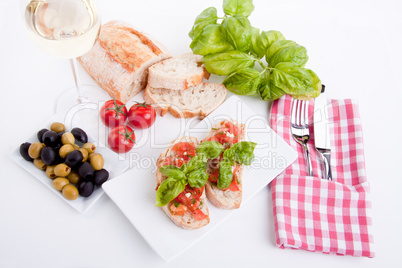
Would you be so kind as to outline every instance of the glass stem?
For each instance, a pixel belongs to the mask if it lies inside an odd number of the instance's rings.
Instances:
[[[83,94],[82,86],[79,79],[78,72],[77,60],[74,58],[69,60],[72,68],[73,75],[78,96],[77,101],[78,104],[86,103],[88,102],[88,98],[85,96]]]

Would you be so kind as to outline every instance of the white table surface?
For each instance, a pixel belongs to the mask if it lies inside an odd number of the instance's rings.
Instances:
[[[402,235],[402,178],[399,169],[402,149],[397,132],[401,130],[402,64],[402,1],[298,1],[294,0],[278,1],[254,0],[256,9],[250,18],[252,25],[265,30],[279,29],[286,37],[307,47],[310,59],[307,66],[315,71],[326,85],[330,98],[355,98],[359,100],[364,134],[367,175],[372,188],[374,235],[377,256],[373,259],[329,255],[298,250],[284,250],[276,248],[270,187],[266,187],[227,221],[181,256],[169,263],[164,262],[149,246],[106,194],[85,214],[80,214],[66,204],[9,158],[9,153],[40,127],[55,111],[55,102],[64,89],[74,85],[69,62],[50,57],[34,46],[23,28],[18,0],[3,0],[0,16],[0,75],[2,98],[0,113],[2,124],[0,135],[1,146],[0,163],[0,267],[145,267],[242,267],[249,265],[256,267],[375,267],[398,266],[402,264],[400,254]],[[187,35],[196,16],[204,9],[213,5],[221,12],[221,1],[151,0],[141,1],[119,0],[98,0],[103,22],[116,19],[128,21],[159,39],[175,56],[189,51],[190,39]],[[259,114],[268,117],[268,103],[249,97],[244,99]],[[93,83],[85,72],[81,70],[82,82]]]

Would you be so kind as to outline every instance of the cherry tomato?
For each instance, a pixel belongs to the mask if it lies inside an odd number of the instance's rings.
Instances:
[[[110,147],[114,152],[119,153],[124,153],[130,151],[133,147],[135,143],[135,135],[133,130],[129,126],[119,125],[121,126],[114,127],[110,132],[108,136],[108,143]]]
[[[128,120],[131,125],[135,128],[144,129],[151,127],[155,121],[156,115],[155,109],[152,106],[145,103],[138,103],[138,102],[132,106],[129,110],[128,115]]]
[[[119,125],[123,125],[127,118],[128,113],[124,103],[118,100],[113,99],[105,102],[105,104],[101,107],[100,114],[101,121],[108,127],[114,127]]]

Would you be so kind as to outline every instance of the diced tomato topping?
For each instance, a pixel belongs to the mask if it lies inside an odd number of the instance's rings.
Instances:
[[[175,201],[180,203],[186,206],[193,212],[200,206],[200,198],[204,190],[204,187],[200,188],[194,188],[190,187],[187,183],[185,190],[177,196],[174,200]]]
[[[163,165],[164,166],[169,165],[173,165],[177,167],[181,167],[185,162],[183,158],[179,158],[171,156],[172,157],[169,157],[165,158]]]
[[[210,182],[217,183],[217,182],[219,175],[219,169],[217,169],[211,174],[210,174],[208,179]]]
[[[204,219],[208,217],[208,216],[203,213],[200,209],[196,209],[193,213],[194,218],[199,221]]]
[[[234,125],[230,122],[226,122],[222,127],[218,129],[213,137],[209,138],[209,140],[213,141],[217,141],[221,143],[222,144],[233,144],[239,142],[241,134],[241,128],[238,127]]]
[[[170,207],[170,210],[173,215],[178,215],[182,216],[187,212],[188,208],[185,206],[179,203],[177,206],[173,203]]]
[[[177,157],[182,158],[185,160],[183,161],[188,161],[190,158],[195,156],[195,145],[192,143],[184,142],[180,142],[178,143],[177,143],[173,146],[172,151],[174,151]]]
[[[233,179],[230,185],[227,189],[231,190],[232,191],[238,191],[240,190],[239,187],[237,179],[238,177],[237,173],[239,168],[239,167],[237,164],[233,172]]]

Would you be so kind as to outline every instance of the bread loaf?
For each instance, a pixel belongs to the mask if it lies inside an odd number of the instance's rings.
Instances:
[[[147,86],[144,93],[144,99],[147,103],[154,104],[157,111],[162,117],[169,111],[173,116],[181,118],[182,117],[189,118],[198,116],[201,119],[205,117],[217,108],[226,99],[227,90],[224,85],[215,83],[201,83],[196,86],[190,87],[186,90],[176,90],[159,88],[159,89]]]
[[[202,62],[202,55],[196,55],[190,52],[179,56],[164,60],[149,67],[148,84],[149,86],[155,88],[160,88],[182,90],[188,89],[190,87],[195,86],[202,82],[203,78],[209,79],[210,74],[206,70]]]
[[[91,77],[111,96],[125,103],[135,95],[145,88],[147,83],[148,69],[151,65],[163,60],[172,57],[167,49],[150,36],[127,23],[120,21],[110,21],[102,26],[99,37],[94,46],[89,52],[78,58],[78,60]]]

